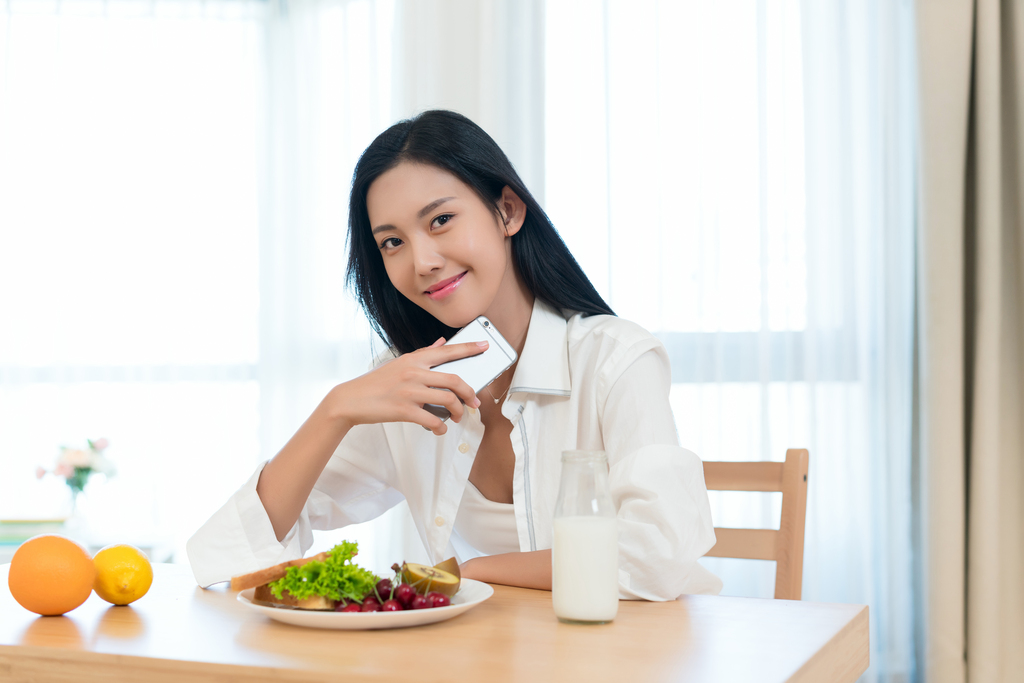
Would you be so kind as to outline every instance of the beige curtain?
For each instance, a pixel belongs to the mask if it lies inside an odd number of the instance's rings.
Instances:
[[[1022,433],[1024,384],[1021,326],[1024,321],[1024,238],[1021,171],[1024,166],[1024,120],[1024,4],[1016,0],[919,0],[917,5],[921,138],[921,164],[918,290],[918,489],[921,629],[918,654],[919,670],[926,681],[1008,682],[1021,680],[1024,670],[1024,503],[1024,462]]]

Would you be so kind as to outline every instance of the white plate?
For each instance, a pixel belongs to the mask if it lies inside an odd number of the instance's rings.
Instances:
[[[313,628],[351,630],[387,629],[416,626],[443,621],[454,617],[476,606],[493,595],[493,588],[485,583],[469,579],[462,579],[460,588],[449,606],[436,608],[390,612],[348,613],[270,607],[253,602],[254,589],[243,590],[237,596],[237,600],[271,618],[284,623]]]

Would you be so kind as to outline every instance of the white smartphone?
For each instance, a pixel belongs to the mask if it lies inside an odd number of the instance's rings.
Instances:
[[[486,317],[480,316],[447,340],[445,345],[486,341],[490,344],[483,353],[434,366],[433,370],[457,375],[477,393],[487,386],[516,361],[517,353]],[[424,409],[446,421],[450,416],[450,412],[443,405],[425,404]]]

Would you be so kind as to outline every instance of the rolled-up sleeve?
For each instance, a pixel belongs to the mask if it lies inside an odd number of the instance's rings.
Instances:
[[[373,519],[401,501],[403,497],[391,484],[394,480],[394,465],[382,425],[361,425],[350,430],[322,472],[296,522],[279,542],[256,488],[265,463],[261,464],[249,479],[186,543],[186,552],[197,583],[204,588],[239,575],[259,570],[285,561],[302,557],[313,544],[313,529],[333,529]]]
[[[719,593],[722,582],[696,561],[716,544],[701,460],[692,452],[679,446],[669,400],[670,368],[664,349],[658,346],[643,352],[619,369],[612,367],[602,414],[602,429],[605,448],[611,456],[609,483],[618,518],[619,535],[620,597],[624,599],[671,600],[685,593]]]

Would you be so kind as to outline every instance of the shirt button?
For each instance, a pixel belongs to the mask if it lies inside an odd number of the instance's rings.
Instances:
[[[469,444],[464,442],[459,445],[458,448],[459,451],[464,454],[468,452],[469,448]]]
[[[437,516],[434,521],[434,522],[436,526],[440,527],[444,526],[445,522],[444,518],[440,516]]]

